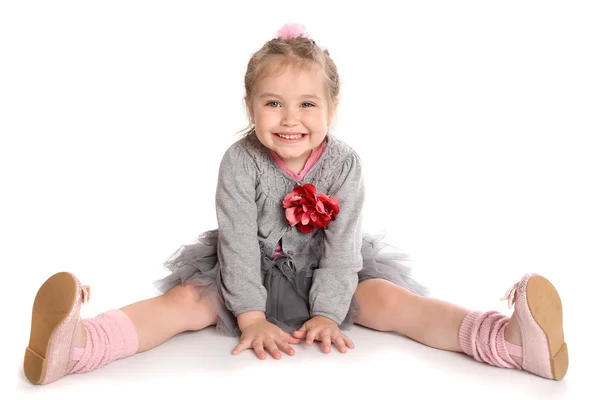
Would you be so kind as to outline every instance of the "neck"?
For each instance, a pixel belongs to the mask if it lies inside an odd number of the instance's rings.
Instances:
[[[302,158],[291,160],[292,161],[283,160],[285,164],[290,170],[296,174],[300,174],[300,173],[304,168],[309,158],[312,153],[312,150],[306,154],[301,157]]]

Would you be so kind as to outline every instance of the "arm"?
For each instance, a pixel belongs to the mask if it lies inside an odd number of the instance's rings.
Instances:
[[[216,210],[219,229],[218,252],[223,289],[223,295],[226,307],[237,317],[241,315],[254,317],[263,315],[266,308],[266,290],[262,284],[261,273],[261,254],[257,234],[258,228],[257,223],[256,190],[255,186],[256,178],[256,168],[252,161],[240,146],[233,145],[225,154],[220,164],[216,195]]]
[[[340,325],[348,312],[351,300],[358,284],[358,272],[362,267],[362,230],[361,219],[365,193],[360,159],[356,154],[352,154],[343,164],[339,172],[330,196],[338,198],[340,210],[335,221],[330,222],[329,229],[324,231],[324,252],[319,264],[319,268],[314,272],[313,281],[309,296],[311,308],[311,316],[325,316]]]

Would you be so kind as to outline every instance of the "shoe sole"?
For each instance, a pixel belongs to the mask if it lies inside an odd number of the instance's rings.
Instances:
[[[71,274],[62,272],[54,275],[47,279],[38,291],[33,304],[31,328],[29,344],[25,351],[24,364],[24,374],[32,384],[40,384],[45,380],[49,358],[49,349],[52,336],[71,314],[76,301],[77,289],[77,282]]]
[[[541,276],[534,276],[529,279],[527,286],[527,299],[529,308],[533,317],[546,336],[550,358],[551,373],[554,380],[562,380],[566,374],[568,367],[568,352],[567,345],[564,340],[562,303],[559,294],[553,285],[545,278]]]

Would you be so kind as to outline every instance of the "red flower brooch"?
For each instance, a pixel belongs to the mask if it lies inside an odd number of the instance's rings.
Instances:
[[[310,233],[316,228],[323,228],[328,229],[328,223],[334,220],[339,211],[338,198],[331,198],[323,194],[317,194],[315,185],[310,184],[306,184],[301,186],[296,186],[293,191],[286,196],[283,201],[283,205],[286,210],[286,217],[291,226],[298,226],[299,231],[305,233]]]

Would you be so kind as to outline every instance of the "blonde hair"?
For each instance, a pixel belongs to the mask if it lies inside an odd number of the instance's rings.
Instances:
[[[321,69],[324,73],[327,89],[328,101],[330,105],[339,96],[340,88],[340,80],[336,66],[328,51],[319,47],[313,40],[304,36],[297,36],[292,38],[277,37],[266,42],[263,47],[253,54],[248,63],[244,81],[246,99],[251,103],[254,93],[254,88],[257,82],[265,76],[276,72],[280,69],[288,66],[311,69],[316,67]],[[250,134],[255,130],[251,124],[243,130],[245,136]]]

